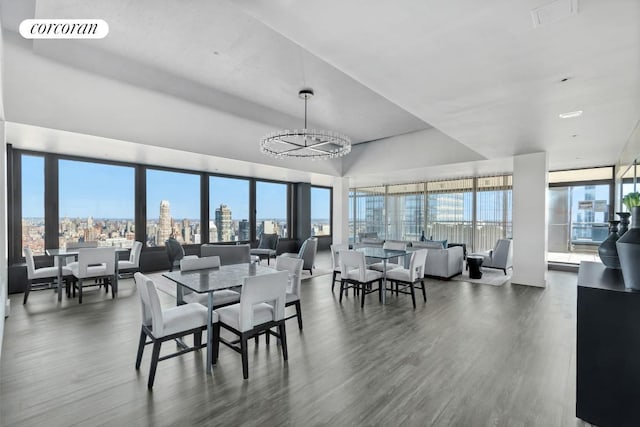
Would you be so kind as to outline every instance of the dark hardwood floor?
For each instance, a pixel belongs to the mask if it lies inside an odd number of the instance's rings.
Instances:
[[[146,391],[150,352],[147,348],[139,374],[134,368],[140,321],[140,304],[131,279],[122,281],[119,296],[115,301],[101,292],[87,292],[82,305],[65,298],[59,306],[52,290],[31,293],[27,306],[22,306],[22,295],[11,295],[11,316],[7,319],[0,371],[0,426],[138,425],[159,426],[194,425],[305,425],[563,426],[585,425],[575,417],[576,273],[550,272],[547,290],[513,285],[496,286],[429,280],[427,304],[419,299],[417,309],[413,310],[409,295],[388,296],[388,305],[382,307],[373,293],[362,309],[351,294],[341,306],[330,288],[330,274],[302,281],[304,332],[299,332],[295,321],[288,321],[289,361],[283,362],[277,343],[250,345],[249,380],[242,380],[241,357],[223,346],[212,376],[205,375],[205,351],[195,352],[159,363],[154,391]],[[172,305],[171,298],[161,293],[163,304]],[[175,345],[169,342],[163,352],[175,351]]]

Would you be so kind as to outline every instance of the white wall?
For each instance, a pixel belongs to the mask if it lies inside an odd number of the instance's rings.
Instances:
[[[517,284],[541,287],[546,287],[547,271],[547,200],[548,178],[548,157],[546,152],[514,156],[513,179],[513,206],[512,210],[513,224],[513,273],[511,282]]]
[[[7,169],[6,148],[3,94],[3,66],[4,62],[3,47],[3,32],[1,22],[0,24],[0,151],[0,251],[0,357],[2,352],[5,312],[8,288],[8,265],[7,220],[6,173]]]

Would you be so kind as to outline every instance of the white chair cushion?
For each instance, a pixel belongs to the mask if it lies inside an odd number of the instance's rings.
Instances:
[[[162,314],[164,325],[164,332],[161,336],[165,336],[207,325],[207,319],[208,311],[206,307],[196,303],[192,303],[165,309],[163,309]],[[217,323],[218,319],[217,314],[213,311],[213,323]],[[159,338],[160,336],[155,336]]]
[[[240,330],[239,322],[240,308],[240,304],[235,304],[215,310],[218,315],[219,321],[237,330]],[[273,320],[273,307],[266,303],[255,304],[254,308],[253,327]]]
[[[299,296],[296,295],[291,293],[287,293],[286,296],[286,302],[287,304],[291,302],[299,301],[300,300]]]
[[[400,281],[409,282],[410,278],[410,272],[408,269],[400,268],[398,269],[394,269],[390,271],[387,272],[387,276],[386,276],[388,280],[396,280]]]
[[[126,260],[121,260],[119,261],[118,262],[118,268],[119,270],[130,269],[135,269],[139,267],[134,263],[130,261]]]
[[[379,263],[372,264],[367,266],[368,269],[370,269],[383,272],[384,270],[384,266],[382,262],[377,262]],[[403,268],[403,266],[402,265],[388,262],[387,263],[386,267],[387,271],[393,270],[391,269]]]
[[[214,291],[213,294],[214,306],[225,305],[234,302],[239,302],[240,298],[240,293],[230,290],[222,290],[218,291]],[[204,305],[205,307],[208,306],[208,295],[205,293],[197,293],[193,292],[188,294],[184,295],[184,301],[190,303],[198,303]]]
[[[251,249],[250,252],[250,254],[261,255],[274,255],[276,254],[276,250],[270,249]]]
[[[105,263],[100,265],[92,266],[87,267],[87,274],[83,278],[101,277],[107,275],[107,268]],[[72,273],[75,277],[79,277],[79,265],[76,265],[71,268]]]
[[[76,261],[71,261],[73,262],[69,262],[64,265],[63,268],[68,268],[71,272],[71,268],[72,270],[75,265],[77,269],[78,262]],[[71,274],[70,272],[69,274]]]
[[[52,278],[56,278],[58,273],[58,267],[44,267],[36,269],[32,278],[33,279]],[[66,267],[62,267],[62,274],[63,276],[72,274],[71,270]]]
[[[377,280],[383,278],[383,273],[376,271],[367,269],[365,272],[365,280],[362,282],[369,282]],[[351,280],[360,281],[360,276],[359,272],[356,268],[356,270],[350,270],[346,278]]]

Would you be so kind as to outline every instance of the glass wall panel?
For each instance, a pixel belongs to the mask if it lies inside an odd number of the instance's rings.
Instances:
[[[387,237],[390,240],[416,241],[420,240],[424,227],[424,183],[418,184],[410,184],[387,186]]]
[[[201,202],[200,187],[200,175],[160,170],[148,169],[146,174],[147,210],[146,233],[146,245],[151,246],[164,246],[165,242],[169,237],[173,237],[183,244],[201,244],[200,215]]]
[[[289,236],[288,231],[288,199],[288,185],[283,183],[277,183],[258,181],[256,183],[256,236],[260,236],[263,233],[271,234],[276,233],[281,237],[285,238]]]
[[[311,186],[311,236],[324,236],[331,235],[331,189]]]
[[[59,160],[59,247],[64,248],[68,242],[97,241],[99,246],[112,246],[131,247],[135,239],[135,171],[133,167],[121,166],[81,161]]]
[[[427,228],[425,232],[427,239],[442,240],[447,239],[449,243],[465,243],[469,248],[473,248],[473,179],[464,179],[434,182],[427,182]]]
[[[353,229],[354,242],[359,243],[364,236],[375,237],[382,239],[386,239],[385,210],[385,188],[381,186],[379,187],[373,187],[359,188],[354,191],[352,196],[354,213],[353,224],[349,226]]]
[[[209,225],[209,242],[248,241],[250,237],[249,212],[249,180],[223,177],[215,177],[213,176],[209,178],[209,200],[210,206],[209,210],[210,214]]]
[[[474,232],[474,251],[484,251],[493,249],[497,240],[512,237],[512,223],[511,219],[512,205],[512,176],[497,176],[495,177],[482,177],[477,179],[476,206],[476,224]]]
[[[22,230],[22,241],[21,248],[29,247],[35,255],[40,255],[45,253],[45,231],[44,168],[44,158],[39,156],[21,155],[21,162],[22,214],[21,226]]]

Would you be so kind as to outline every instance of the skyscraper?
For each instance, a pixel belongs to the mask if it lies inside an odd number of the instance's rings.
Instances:
[[[217,228],[218,236],[218,241],[232,241],[232,214],[230,210],[227,205],[221,204],[219,208],[216,209],[215,214],[215,223]]]
[[[244,219],[239,222],[238,227],[238,233],[239,235],[238,240],[243,241],[248,241],[249,239],[249,235],[250,231],[249,226],[249,221],[245,219]]]
[[[158,231],[156,245],[163,245],[166,240],[171,236],[171,225],[170,206],[169,201],[162,200],[160,204],[160,210]]]

